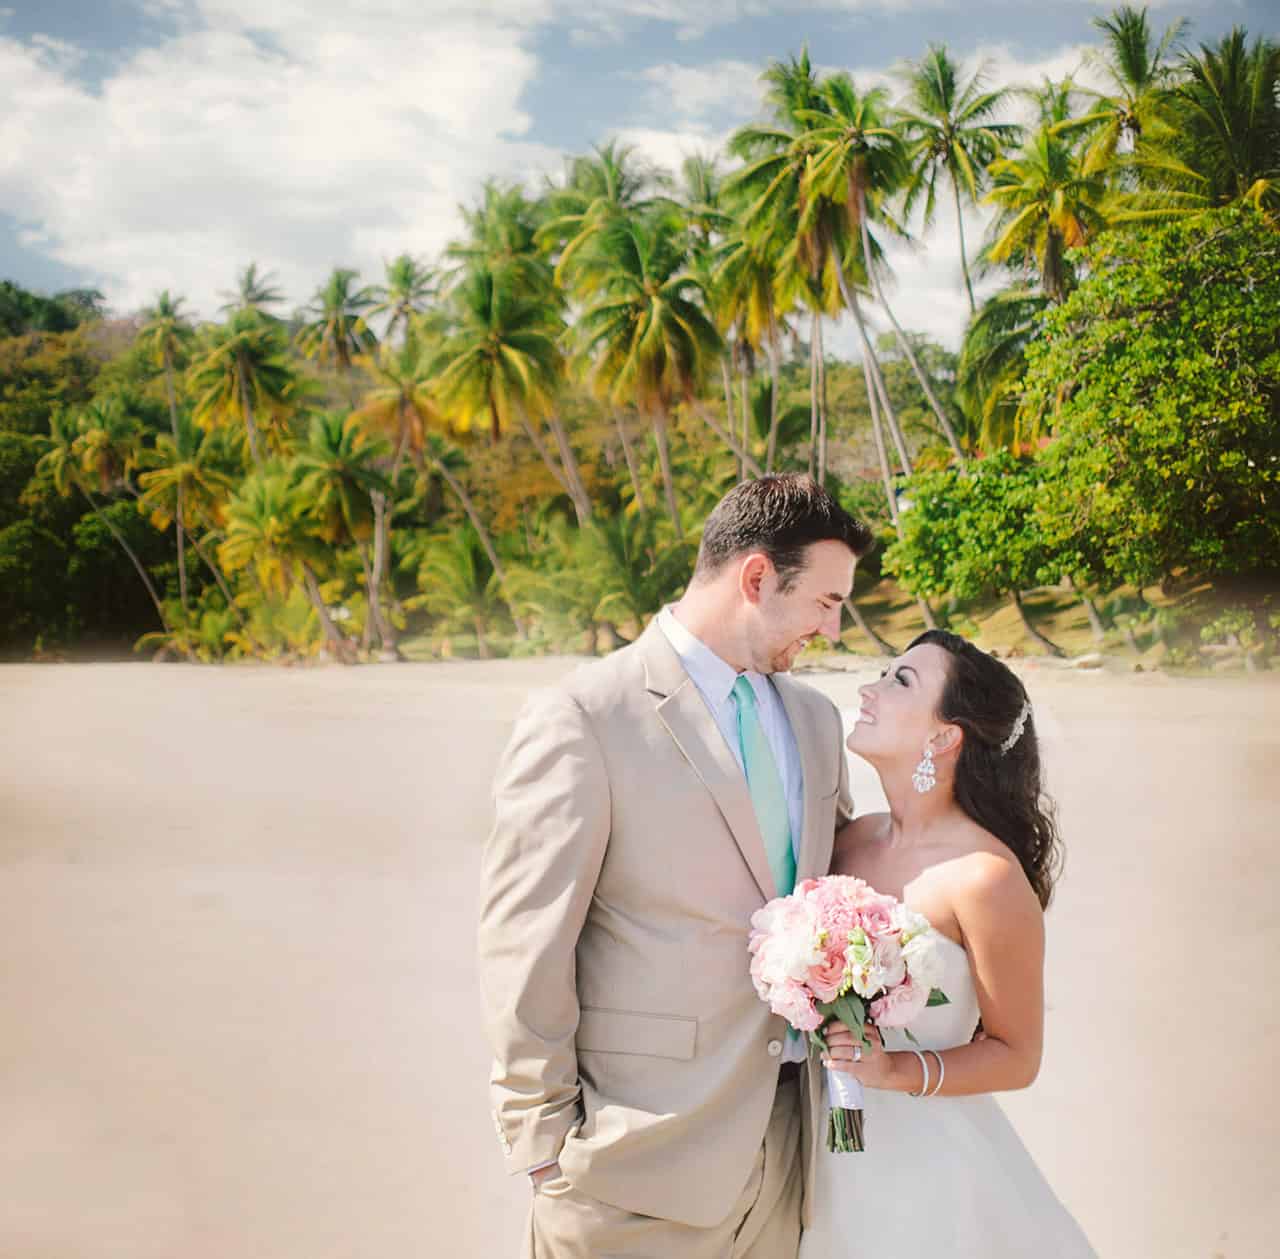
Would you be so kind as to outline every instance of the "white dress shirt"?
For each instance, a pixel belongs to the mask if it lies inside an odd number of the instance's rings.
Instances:
[[[668,604],[658,615],[658,623],[707,706],[745,776],[745,768],[738,731],[738,709],[731,692],[739,673],[682,625]],[[787,804],[793,851],[798,866],[804,816],[804,781],[798,745],[780,696],[768,676],[749,670],[744,673],[755,694],[761,723],[781,777]],[[780,1060],[784,1062],[804,1062],[807,1056],[806,1040],[789,1030]]]

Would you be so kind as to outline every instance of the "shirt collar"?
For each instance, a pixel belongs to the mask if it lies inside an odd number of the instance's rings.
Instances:
[[[729,699],[738,676],[737,671],[683,625],[675,616],[671,605],[666,605],[658,615],[659,625],[694,683],[712,705],[718,709]],[[765,702],[769,682],[763,675],[753,671],[746,671],[745,675],[755,691],[758,701]]]

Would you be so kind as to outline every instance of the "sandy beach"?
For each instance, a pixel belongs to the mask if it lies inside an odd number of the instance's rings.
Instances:
[[[474,925],[478,855],[489,824],[489,779],[511,722],[529,690],[563,675],[572,661],[529,661],[298,670],[141,665],[8,666],[0,679],[0,1256],[6,1259],[380,1259],[514,1255],[529,1189],[506,1174],[487,1110],[487,1056],[475,998]],[[1068,845],[1068,871],[1049,919],[1047,1053],[1039,1082],[1001,1103],[1105,1259],[1263,1259],[1278,1246],[1276,1062],[1280,1061],[1280,847],[1280,680],[1070,672],[1026,665]],[[848,711],[867,670],[805,675]],[[859,807],[875,807],[875,784],[858,772]]]

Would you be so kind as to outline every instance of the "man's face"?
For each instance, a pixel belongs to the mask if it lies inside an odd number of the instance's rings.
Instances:
[[[759,596],[750,630],[751,668],[763,673],[785,672],[791,669],[797,656],[811,638],[821,635],[834,642],[839,638],[842,604],[851,592],[856,559],[851,550],[840,541],[827,540],[812,544],[807,550],[807,563],[786,592],[780,591],[777,574],[768,560],[759,584]]]

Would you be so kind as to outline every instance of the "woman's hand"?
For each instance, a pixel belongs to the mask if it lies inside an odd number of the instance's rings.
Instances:
[[[863,1030],[869,1044],[863,1043],[842,1022],[832,1019],[822,1028],[821,1033],[827,1044],[827,1052],[823,1057],[823,1064],[857,1079],[866,1087],[889,1088],[894,1073],[891,1056],[884,1049],[881,1035],[872,1023],[866,1023]]]

